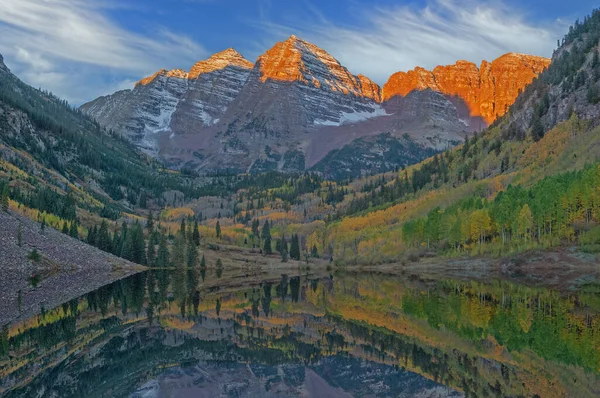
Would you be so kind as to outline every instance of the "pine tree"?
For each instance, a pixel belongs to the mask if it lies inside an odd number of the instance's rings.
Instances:
[[[122,249],[121,244],[121,238],[117,231],[115,232],[113,236],[113,241],[111,245],[111,253],[117,256],[120,256],[121,250]]]
[[[69,234],[72,237],[76,239],[79,239],[78,228],[78,223],[77,219],[76,219],[71,222]]]
[[[20,222],[18,226],[17,237],[17,242],[19,247],[22,247],[23,240],[22,237],[22,225]]]
[[[272,245],[271,238],[269,237],[265,239],[264,240],[263,250],[266,255],[272,254]]]
[[[148,215],[147,221],[146,224],[146,228],[148,232],[148,234],[152,234],[154,230],[154,223],[153,214],[151,210]]]
[[[169,266],[170,258],[170,254],[167,245],[167,241],[165,235],[161,233],[158,250],[156,261],[156,266],[164,268]]]
[[[63,224],[62,231],[60,231],[64,234],[68,235],[69,233],[69,228],[67,223],[66,220]]]
[[[182,235],[185,239],[186,227],[185,219],[182,219],[180,227],[180,232],[179,230],[180,235]]]
[[[216,235],[217,239],[220,239],[221,237],[221,227],[219,221],[217,221],[215,229],[216,229]]]
[[[46,227],[46,220],[45,215],[42,219],[40,227],[41,231],[44,232]]]
[[[132,242],[132,250],[133,248],[132,257],[133,257],[132,261],[139,264],[146,264],[146,250],[144,237],[143,233],[143,229],[139,221],[136,221],[132,229],[130,234]]]
[[[95,246],[96,238],[96,226],[94,226],[88,229],[88,233],[86,241],[89,245],[91,245]]]
[[[150,266],[154,266],[156,262],[156,256],[155,247],[154,234],[150,234],[148,238],[147,252],[146,254],[147,264]]]
[[[121,252],[120,257],[130,261],[135,261],[133,260],[134,256],[134,250],[133,231],[133,227],[130,232],[129,230],[125,236],[125,237],[121,247]]]
[[[8,183],[4,183],[6,184],[2,184],[2,186],[0,190],[0,205],[2,210],[6,212],[9,208],[9,187]]]
[[[204,254],[203,254],[200,262],[200,266],[202,269],[206,268],[206,262]]]
[[[198,250],[196,245],[192,238],[190,239],[187,244],[186,263],[187,267],[194,267],[197,265],[198,255]]]
[[[300,256],[301,256],[299,244],[299,239],[297,234],[293,234],[292,237],[290,249],[290,257],[296,260],[300,260]]]
[[[263,226],[262,233],[262,238],[264,242],[264,251],[266,255],[272,254],[272,248],[271,239],[270,226],[268,220],[265,222]]]
[[[106,221],[103,220],[101,224],[100,228],[97,233],[95,244],[100,250],[106,251],[110,251],[111,242],[111,238],[108,231],[108,227]]]
[[[196,220],[195,219],[194,226],[192,235],[192,239],[195,245],[198,246],[200,245],[200,237],[198,221]]]
[[[270,226],[268,220],[264,223],[262,231],[261,236],[263,240],[269,238],[267,239],[271,239]]]

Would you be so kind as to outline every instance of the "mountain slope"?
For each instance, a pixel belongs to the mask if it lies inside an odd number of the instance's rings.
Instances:
[[[138,145],[151,153],[155,153],[159,150],[156,140],[158,134],[162,132],[183,131],[212,125],[218,121],[244,84],[253,65],[232,48],[213,55],[207,60],[198,62],[190,69],[189,73],[182,70],[162,70],[138,82],[133,90],[120,91],[112,95],[99,98],[82,106],[81,110],[99,121],[103,126],[127,135]]]
[[[196,191],[183,178],[173,173],[167,174],[158,171],[160,165],[142,154],[128,141],[108,132],[78,110],[74,110],[65,102],[47,93],[32,88],[22,82],[8,70],[4,64],[0,62],[0,179],[10,179],[12,195],[20,197],[41,210],[49,210],[50,203],[70,194],[79,207],[98,214],[110,206],[112,212],[129,211],[136,206],[145,205],[147,200],[153,200],[159,205],[164,204],[163,191],[178,190],[189,196],[194,195]],[[50,195],[54,199],[44,200],[44,205],[33,200],[32,193]]]
[[[238,172],[269,170],[291,171],[309,169],[324,158],[330,151],[338,150],[358,139],[389,133],[398,140],[406,135],[424,149],[442,150],[461,142],[467,133],[480,130],[496,117],[498,107],[510,105],[519,91],[548,63],[543,58],[514,54],[508,54],[491,63],[483,63],[481,73],[475,65],[462,61],[453,66],[435,68],[436,74],[419,69],[414,72],[394,74],[383,89],[364,75],[354,75],[324,50],[295,36],[291,37],[276,44],[257,59],[254,66],[233,50],[227,50],[197,64],[189,73],[181,70],[162,71],[141,81],[134,89],[115,93],[84,105],[80,108],[105,126],[129,137],[139,146],[172,167],[183,167],[204,170],[226,170]],[[391,167],[407,163],[408,158],[404,158],[396,165],[383,161]],[[285,158],[295,158],[293,164],[286,163]],[[366,139],[356,146],[365,148]]]

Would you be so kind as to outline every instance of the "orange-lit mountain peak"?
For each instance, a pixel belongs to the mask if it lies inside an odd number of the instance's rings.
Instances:
[[[231,66],[246,69],[250,69],[253,67],[253,63],[244,58],[239,52],[232,48],[230,48],[223,51],[216,53],[206,60],[200,61],[191,68],[189,75],[189,79],[196,79],[199,75],[223,69],[226,67]]]
[[[437,66],[431,71],[418,67],[408,72],[400,72],[393,74],[383,88],[383,101],[388,100],[395,96],[406,96],[410,91],[417,90],[431,89],[452,98],[459,108],[467,108],[470,117],[480,117],[485,123],[490,124],[498,117],[503,115],[513,103],[521,90],[527,85],[550,64],[550,59],[518,53],[507,53],[491,62],[483,61],[480,67],[470,61],[460,60],[453,65]]]
[[[299,82],[319,88],[326,87],[331,90],[360,97],[366,97],[377,100],[380,96],[380,88],[369,79],[365,77],[360,78],[354,75],[329,53],[317,46],[292,34],[287,40],[278,43],[258,58],[257,65],[260,69],[260,79],[263,83],[269,80],[289,82]]]
[[[243,57],[239,52],[232,48],[227,49],[212,55],[212,56],[205,60],[197,62],[191,69],[189,73],[181,69],[176,69],[170,70],[162,69],[154,74],[143,79],[136,83],[136,87],[139,85],[146,85],[150,83],[160,76],[172,77],[184,79],[197,79],[200,75],[224,69],[229,66],[237,67],[248,70],[252,68],[254,64]]]
[[[184,79],[188,77],[188,73],[181,69],[175,69],[171,70],[161,69],[152,75],[142,79],[135,84],[136,88],[139,85],[146,85],[150,83],[160,76],[180,78],[180,79]]]

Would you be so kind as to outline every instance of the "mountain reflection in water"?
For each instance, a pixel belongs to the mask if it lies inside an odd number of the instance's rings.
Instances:
[[[8,397],[26,396],[71,397],[313,396],[442,397],[565,396],[578,397],[597,396],[600,391],[600,298],[597,285],[590,285],[571,295],[499,281],[487,283],[446,280],[431,281],[365,272],[339,272],[325,277],[283,275],[277,280],[240,279],[224,280],[199,269],[179,270],[151,270],[105,286],[54,309],[43,310],[39,316],[4,330],[0,343],[0,393]]]

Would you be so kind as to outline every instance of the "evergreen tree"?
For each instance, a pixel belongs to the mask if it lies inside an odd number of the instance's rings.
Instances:
[[[128,224],[124,221],[123,221],[121,229],[121,240],[119,246],[121,249],[121,251],[127,239],[128,234],[129,230]]]
[[[133,262],[140,264],[146,264],[146,248],[142,226],[139,221],[136,221],[131,231],[130,235],[132,240],[133,256]]]
[[[113,240],[111,246],[111,253],[117,256],[120,256],[122,248],[121,244],[122,244],[120,235],[116,232],[115,232],[113,236]]]
[[[9,187],[8,183],[4,183],[0,188],[0,205],[2,210],[6,212],[9,208]]]
[[[268,255],[272,254],[272,246],[270,229],[270,225],[268,221],[268,220],[264,223],[261,235],[264,243],[263,248],[265,254]]]
[[[22,247],[23,240],[22,237],[22,223],[19,223],[18,227],[17,236],[17,242],[19,247]]]
[[[161,234],[159,241],[159,245],[158,250],[156,261],[156,266],[164,268],[169,266],[170,260],[170,254],[167,245],[167,241],[165,235]]]
[[[74,238],[77,239],[79,239],[78,228],[78,223],[77,219],[74,219],[71,223],[70,228],[69,235]]]
[[[148,232],[148,234],[152,234],[154,230],[154,222],[153,215],[152,211],[150,211],[147,218],[146,224],[146,228]]]
[[[216,229],[216,235],[217,239],[220,239],[221,237],[221,227],[219,221],[217,221],[215,229]]]
[[[86,241],[89,245],[95,246],[96,242],[96,226],[94,226],[88,229],[88,233]]]
[[[197,246],[201,245],[200,244],[200,237],[198,221],[196,220],[195,219],[194,226],[192,236],[193,243]]]
[[[120,257],[133,262],[134,255],[134,251],[133,244],[134,246],[133,233],[133,227],[130,232],[128,230],[123,239],[123,234],[122,237],[123,241],[121,247],[121,252]]]
[[[155,266],[156,262],[156,256],[155,247],[154,234],[150,234],[148,238],[147,251],[146,257],[147,261],[148,266]]]
[[[110,251],[111,242],[111,238],[108,231],[108,227],[106,221],[103,220],[97,234],[95,241],[96,246],[101,250],[106,251]]]
[[[42,218],[42,219],[40,227],[41,231],[44,232],[46,227],[46,220],[45,216],[43,217]]]
[[[66,220],[63,224],[62,231],[60,231],[64,234],[68,235],[69,233],[69,228],[67,223]]]
[[[203,253],[200,263],[200,267],[204,269],[205,267],[206,269],[206,262],[204,254]]]
[[[263,250],[266,255],[272,254],[272,245],[271,238],[269,237],[265,239],[264,240]]]
[[[197,265],[198,255],[198,250],[196,245],[192,238],[190,239],[187,244],[186,263],[187,267],[194,267]]]
[[[179,234],[183,236],[185,239],[186,229],[185,217],[181,222]]]
[[[270,227],[268,220],[264,223],[261,235],[262,239],[264,239],[271,238]]]
[[[293,234],[292,237],[290,249],[290,257],[296,260],[300,260],[301,252],[300,253],[299,239],[297,234]]]

